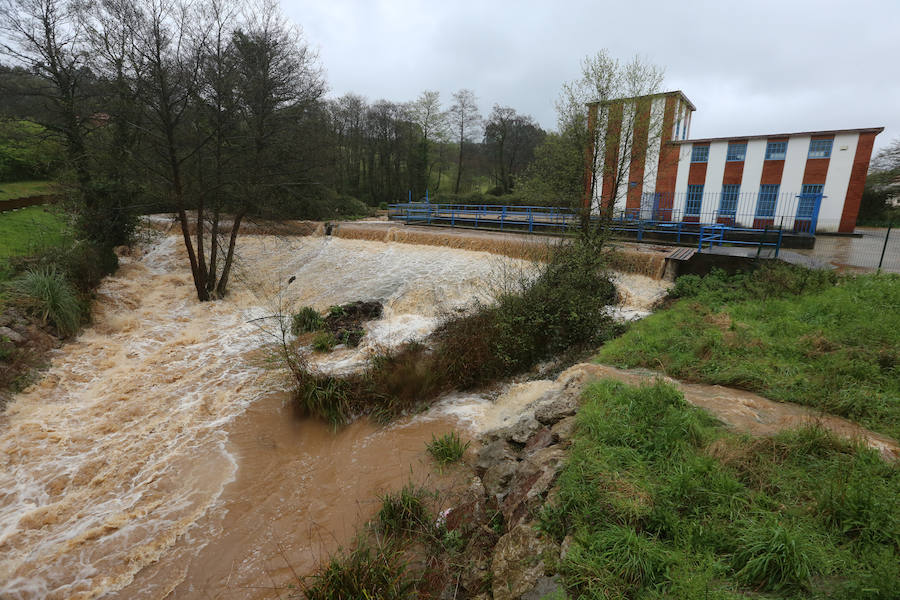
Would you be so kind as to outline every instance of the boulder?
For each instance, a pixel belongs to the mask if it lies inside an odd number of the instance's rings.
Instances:
[[[535,451],[546,447],[550,445],[554,442],[554,437],[551,431],[551,429],[545,426],[534,433],[527,441],[523,450],[524,455],[530,454]]]
[[[484,446],[479,450],[475,465],[477,472],[484,473],[492,466],[500,462],[516,459],[516,453],[514,448],[505,440],[496,440]]]
[[[515,475],[509,483],[507,492],[503,499],[500,507],[508,527],[514,527],[530,516],[543,504],[544,499],[565,464],[566,453],[563,449],[556,447],[549,447],[538,450],[526,458],[520,465]]]
[[[5,327],[0,327],[0,338],[5,338],[14,343],[15,344],[20,344],[25,341],[25,337],[21,334],[14,330],[9,327],[3,326]]]
[[[558,550],[553,543],[540,537],[537,531],[531,525],[518,525],[501,538],[495,547],[491,563],[492,575],[492,590],[494,600],[516,600],[535,589],[539,580],[545,576],[545,557],[558,555]]]
[[[536,419],[541,423],[545,425],[552,425],[566,417],[574,415],[577,410],[580,391],[570,390],[556,394],[556,397],[541,404],[536,408],[534,414]]]
[[[501,500],[506,496],[508,484],[516,473],[518,463],[514,460],[504,460],[491,466],[485,473],[483,479],[484,486],[487,494]]]
[[[560,443],[570,441],[574,434],[577,423],[577,417],[571,416],[563,419],[558,422],[552,427],[551,432],[553,439],[553,443]]]
[[[470,529],[488,521],[485,504],[486,498],[486,491],[481,479],[474,476],[468,487],[463,493],[457,505],[450,509],[446,516],[445,523],[448,530],[454,530],[462,528]]]
[[[519,419],[517,423],[501,431],[501,435],[510,441],[520,444],[525,444],[534,433],[541,428],[541,423],[530,417]]]

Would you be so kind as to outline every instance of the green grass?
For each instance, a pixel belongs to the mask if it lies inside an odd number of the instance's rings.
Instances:
[[[291,333],[296,336],[301,333],[314,332],[320,330],[324,325],[324,319],[314,308],[306,306],[302,308],[292,316],[291,329]]]
[[[439,464],[444,465],[452,464],[461,460],[465,452],[470,445],[469,441],[463,443],[458,433],[454,431],[443,435],[439,437],[432,435],[432,441],[426,443],[426,449]]]
[[[45,266],[34,270],[30,269],[10,283],[7,292],[10,300],[32,315],[43,325],[50,324],[54,325],[59,333],[64,336],[74,335],[78,330],[85,315],[85,310],[74,287],[69,283],[64,274],[57,270],[55,266]]]
[[[754,439],[732,435],[703,412],[688,405],[676,388],[664,384],[636,387],[603,380],[586,390],[570,458],[559,479],[557,499],[545,506],[540,516],[541,527],[560,541],[570,535],[571,545],[560,567],[569,598],[734,598],[763,595],[767,598],[892,598],[900,586],[900,517],[896,510],[896,498],[900,496],[900,468],[883,462],[877,453],[812,428],[785,432],[775,438]]]
[[[382,505],[377,515],[376,520],[381,531],[389,535],[413,533],[428,529],[431,525],[431,519],[426,504],[428,493],[425,489],[409,483],[398,492],[389,493],[382,497]]]
[[[632,325],[626,334],[602,347],[596,360],[624,367],[645,366],[684,380],[726,385],[750,390],[773,399],[803,404],[851,419],[900,440],[900,310],[900,277],[893,275],[840,276],[775,265],[748,276],[728,277],[715,273],[703,279],[691,276],[679,278],[674,293],[681,298],[674,305]]]
[[[13,257],[33,254],[52,246],[58,245],[65,241],[67,233],[67,226],[65,220],[60,213],[51,208],[43,206],[34,206],[16,210],[0,213],[0,261]]]
[[[13,199],[43,195],[52,194],[54,190],[54,184],[50,181],[20,181],[14,182],[0,183],[0,202]]]

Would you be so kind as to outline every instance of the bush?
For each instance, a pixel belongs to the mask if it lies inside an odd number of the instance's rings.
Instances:
[[[300,309],[299,312],[292,316],[291,327],[291,333],[296,336],[302,333],[313,332],[322,329],[324,324],[324,320],[320,314],[313,308],[308,306]]]
[[[42,324],[52,323],[61,335],[66,336],[75,334],[80,326],[85,310],[75,291],[66,279],[56,268],[51,266],[28,271],[22,276],[12,281],[8,286],[10,294],[14,300],[27,311],[40,320]]]
[[[463,443],[458,433],[454,431],[443,435],[439,438],[432,435],[432,440],[426,444],[427,450],[437,462],[443,465],[451,464],[462,459],[463,455],[470,445],[469,441]]]

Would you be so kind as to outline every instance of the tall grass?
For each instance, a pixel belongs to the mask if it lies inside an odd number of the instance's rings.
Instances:
[[[426,443],[426,449],[439,464],[444,465],[452,464],[461,460],[470,445],[469,441],[463,443],[458,433],[454,431],[438,437],[432,435],[432,440]]]
[[[569,598],[735,598],[764,591],[777,597],[890,598],[900,586],[900,535],[895,506],[900,493],[900,467],[883,462],[876,451],[855,445],[816,427],[789,431],[770,439],[753,439],[732,435],[701,411],[686,404],[678,390],[662,383],[638,388],[604,380],[588,389],[581,407],[572,452],[559,480],[557,498],[541,510],[540,527],[559,540],[569,537],[572,546],[560,566]]]
[[[64,336],[72,335],[78,331],[84,312],[84,308],[73,287],[69,284],[64,275],[57,270],[54,265],[27,270],[24,275],[8,283],[8,291],[12,299],[22,307],[39,319],[42,324],[52,324]]]
[[[900,438],[900,310],[900,275],[837,276],[833,274],[793,267],[773,265],[750,274],[729,277],[717,272],[704,278],[690,276],[678,278],[673,294],[680,299],[674,305],[632,325],[627,333],[600,349],[597,360],[625,367],[642,366],[662,370],[672,377],[749,389],[774,399],[801,403],[858,421],[868,427]]]

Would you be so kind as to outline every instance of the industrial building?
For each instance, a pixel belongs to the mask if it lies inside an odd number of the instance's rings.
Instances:
[[[852,232],[855,226],[875,137],[884,127],[876,127],[693,139],[689,138],[695,107],[681,90],[589,104],[589,127],[597,143],[586,159],[585,204],[594,210],[611,209],[617,218],[666,222],[731,225],[752,228],[778,228],[800,234],[823,232]]]

